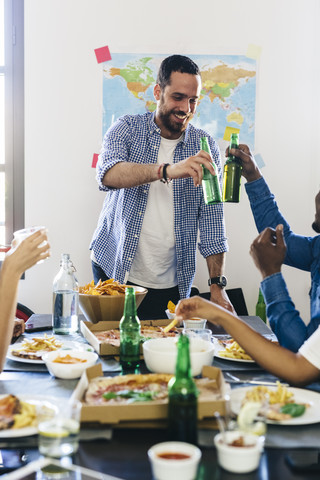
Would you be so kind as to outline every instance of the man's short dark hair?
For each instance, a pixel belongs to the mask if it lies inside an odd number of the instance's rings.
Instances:
[[[161,64],[158,72],[157,79],[157,85],[158,83],[163,90],[170,82],[171,73],[174,72],[186,73],[196,75],[200,75],[200,71],[198,66],[188,57],[181,55],[175,54],[164,59]]]

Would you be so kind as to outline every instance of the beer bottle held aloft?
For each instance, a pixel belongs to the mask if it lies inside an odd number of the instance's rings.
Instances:
[[[223,202],[231,202],[238,203],[240,200],[240,196],[241,176],[242,168],[240,159],[239,159],[233,155],[231,155],[229,150],[229,155],[227,159],[224,167],[223,184]],[[239,136],[236,132],[231,134],[230,147],[228,148],[238,148],[239,144]]]
[[[140,352],[141,330],[140,321],[137,315],[136,306],[135,291],[133,287],[127,287],[125,291],[125,297],[124,312],[119,324],[120,332],[120,364],[123,371],[127,370],[131,371],[138,367],[140,363]]]
[[[258,316],[266,323],[267,318],[266,313],[266,307],[263,295],[260,288],[259,291],[258,301],[256,305],[256,316]]]
[[[189,346],[189,337],[181,334],[178,340],[177,346],[178,350],[176,365],[175,376],[169,381],[168,388],[169,403],[168,408],[168,422],[169,436],[170,440],[187,442],[197,445],[197,403],[198,391],[191,374],[191,370]]]
[[[219,181],[217,173],[217,168],[212,159],[212,164],[215,171],[216,175],[212,175],[210,171],[206,167],[202,166],[203,170],[203,174],[202,185],[205,203],[209,205],[217,203],[221,203],[222,199],[221,200],[221,195]],[[210,151],[207,137],[201,137],[201,149],[208,153],[211,157],[211,153]]]

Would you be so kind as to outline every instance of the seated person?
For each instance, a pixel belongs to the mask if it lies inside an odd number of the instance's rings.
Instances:
[[[287,246],[284,257],[280,257],[277,261],[311,273],[310,307],[311,313],[311,318],[309,323],[303,321],[292,300],[287,289],[285,281],[280,271],[280,265],[273,271],[265,264],[267,271],[261,283],[261,289],[266,303],[268,320],[281,345],[296,352],[303,343],[318,327],[320,322],[320,235],[312,237],[298,235],[293,232],[279,210],[274,196],[270,191],[266,182],[257,166],[248,146],[241,144],[238,149],[232,149],[231,153],[241,159],[242,169],[242,174],[247,180],[245,186],[258,231],[261,232],[268,227],[275,229],[277,225],[282,224],[284,237]],[[320,234],[320,191],[316,197],[316,211],[315,222],[311,225],[316,232]]]
[[[47,242],[43,247],[38,247],[41,243],[47,240],[47,236],[45,231],[38,231],[24,240],[15,249],[13,244],[11,250],[9,250],[2,264],[0,275],[0,303],[1,307],[0,312],[0,371],[2,371],[4,365],[8,347],[10,343],[13,333],[19,281],[21,276],[26,270],[34,265],[40,260],[44,259],[50,256],[50,246]]]
[[[209,322],[220,325],[232,336],[259,365],[273,374],[293,384],[300,385],[305,385],[312,382],[320,377],[320,328],[318,328],[300,348],[296,354],[290,350],[268,340],[255,331],[239,318],[225,309],[211,302],[195,296],[179,302],[176,308],[176,313],[178,320],[194,317],[206,318]],[[267,275],[280,275],[282,260],[286,254],[286,248],[282,225],[277,225],[276,230],[269,228],[265,229],[252,243],[250,252],[258,268],[265,279],[272,278]]]

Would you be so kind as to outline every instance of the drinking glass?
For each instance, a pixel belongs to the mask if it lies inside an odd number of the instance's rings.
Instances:
[[[38,443],[39,451],[43,456],[58,458],[74,454],[78,450],[79,440],[81,406],[81,402],[75,400],[71,402],[64,401],[56,401],[56,408],[45,414],[41,413],[38,417]]]
[[[206,341],[211,342],[212,332],[210,329],[206,329],[202,328],[199,329],[195,328],[184,328],[182,332],[183,334],[188,336],[189,338],[194,337],[200,338]]]
[[[14,235],[13,244],[13,249],[16,249],[21,242],[28,237],[37,231],[42,230],[46,230],[46,226],[31,226],[33,227],[28,227],[14,232],[13,237]],[[43,246],[48,242],[44,241],[39,246],[39,248]],[[40,264],[44,262],[44,260],[39,260],[36,264]]]
[[[183,320],[183,324],[184,328],[200,329],[204,329],[206,325],[207,319],[197,318],[196,317],[192,319]]]

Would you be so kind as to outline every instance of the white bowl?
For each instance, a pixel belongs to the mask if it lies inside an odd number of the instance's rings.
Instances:
[[[214,442],[217,449],[218,458],[218,462],[221,467],[228,471],[236,473],[247,473],[253,471],[258,468],[262,451],[263,451],[264,437],[260,437],[255,435],[237,431],[226,432],[226,443],[224,443],[222,434],[220,433],[214,437]],[[240,437],[242,436],[246,445],[245,447],[228,445]]]
[[[148,455],[152,470],[155,480],[193,480],[196,478],[197,470],[201,457],[201,452],[199,448],[188,443],[182,442],[164,442],[152,446],[148,451]],[[164,453],[172,453],[188,455],[189,458],[183,459],[168,459],[157,456]]]
[[[176,317],[175,313],[170,312],[170,310],[168,309],[166,309],[165,312],[167,316],[170,320],[172,320]]]
[[[46,365],[51,375],[52,375],[58,378],[67,379],[74,379],[79,378],[86,369],[94,365],[98,359],[98,355],[95,353],[90,351],[74,350],[57,350],[44,354],[42,358]],[[58,363],[54,362],[55,358],[59,356],[63,357],[67,355],[77,358],[86,360],[85,362],[72,364],[68,364]]]
[[[143,347],[144,360],[148,369],[152,372],[157,373],[161,373],[174,374],[176,365],[177,353],[177,345],[178,337],[169,337],[167,338],[151,339],[144,342]],[[211,365],[214,354],[214,344],[206,341],[200,338],[194,337],[196,338],[190,338],[190,358],[192,375],[196,376],[200,374],[204,365]]]

